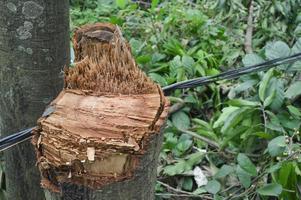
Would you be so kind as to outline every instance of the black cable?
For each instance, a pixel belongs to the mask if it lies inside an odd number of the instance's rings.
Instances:
[[[180,82],[164,87],[163,86],[163,91],[165,95],[169,95],[172,90],[179,89],[192,88],[203,85],[226,79],[231,79],[239,77],[246,74],[257,72],[269,69],[275,67],[279,65],[291,63],[301,59],[301,53],[298,53],[287,57],[279,58],[268,61],[258,64],[254,65],[231,70],[212,76],[202,77],[189,80]],[[0,139],[0,152],[13,146],[28,139],[32,137],[32,130],[36,127],[32,127],[13,134]],[[53,112],[54,108],[47,108],[43,115],[46,116]]]
[[[28,139],[31,138],[32,134],[32,130],[36,127],[32,127],[10,135],[0,139],[0,152],[10,147],[14,146],[19,143]]]
[[[255,72],[266,70],[273,67],[280,65],[289,63],[294,62],[300,59],[301,59],[301,53],[298,53],[287,57],[274,59],[269,61],[266,61],[262,63],[254,65],[231,70],[212,76],[202,77],[180,82],[164,87],[163,86],[163,91],[165,95],[169,95],[172,90],[179,89],[192,88],[203,85],[215,82],[219,80],[236,78],[243,75]]]

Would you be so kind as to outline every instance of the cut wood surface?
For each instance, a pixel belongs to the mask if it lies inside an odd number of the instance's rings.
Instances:
[[[44,188],[48,189],[48,199],[153,199],[157,160],[162,140],[161,130],[167,117],[169,104],[160,87],[147,77],[137,66],[131,54],[130,47],[122,36],[118,27],[108,24],[99,23],[94,25],[87,25],[76,31],[74,39],[75,58],[76,62],[74,68],[65,68],[65,88],[47,109],[51,111],[39,119],[33,142],[35,146],[42,179],[41,183]],[[112,190],[118,192],[112,194]]]

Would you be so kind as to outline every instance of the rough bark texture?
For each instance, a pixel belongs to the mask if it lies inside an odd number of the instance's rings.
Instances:
[[[47,114],[40,118],[32,141],[35,146],[42,179],[41,184],[49,192],[46,192],[47,199],[77,200],[82,199],[88,200],[104,199],[108,200],[139,199],[154,199],[154,187],[156,176],[156,166],[162,140],[161,130],[167,117],[169,105],[160,87],[152,81],[137,67],[129,46],[122,36],[118,27],[108,24],[99,23],[94,25],[87,25],[76,31],[73,39],[75,52],[75,67],[65,69],[65,88],[46,110]]]
[[[35,125],[38,118],[42,113],[46,105],[50,103],[62,87],[62,77],[60,73],[62,69],[69,61],[69,1],[65,0],[35,0],[31,1],[13,0],[0,0],[0,127],[1,135],[9,134],[28,127]],[[9,150],[5,151],[6,177],[8,200],[38,200],[45,199],[43,191],[40,185],[40,179],[38,170],[35,166],[36,162],[33,149],[28,141]]]

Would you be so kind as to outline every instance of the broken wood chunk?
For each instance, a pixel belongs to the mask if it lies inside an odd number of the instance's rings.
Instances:
[[[128,44],[122,36],[118,27],[111,24],[99,23],[94,25],[86,25],[76,31],[73,39],[76,62],[74,68],[65,68],[65,87],[58,96],[50,105],[51,111],[39,118],[32,142],[35,146],[38,163],[42,178],[42,186],[47,189],[56,192],[63,188],[59,188],[66,183],[85,186],[94,189],[98,189],[106,185],[125,180],[133,179],[143,172],[155,175],[154,169],[148,169],[147,165],[152,161],[156,162],[162,139],[157,139],[167,117],[169,104],[162,92],[161,88],[145,75],[136,64]],[[154,184],[153,177],[149,183]]]

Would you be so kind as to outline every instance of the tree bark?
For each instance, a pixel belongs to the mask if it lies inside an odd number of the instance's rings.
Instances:
[[[30,1],[20,0],[0,0],[0,112],[0,127],[1,135],[6,135],[34,125],[45,108],[57,94],[62,87],[62,79],[61,72],[64,66],[69,63],[69,0],[34,0]],[[25,142],[4,152],[7,195],[8,200],[41,200],[46,198],[40,185],[40,177],[37,168],[35,167],[36,161],[33,149],[29,142]]]
[[[87,25],[77,30],[74,37],[75,61],[75,67],[65,69],[65,88],[49,106],[50,114],[39,119],[37,127],[34,131],[33,143],[35,147],[42,179],[41,184],[46,190],[46,200],[133,200],[138,199],[153,200],[157,161],[162,141],[162,129],[168,114],[169,104],[160,87],[151,80],[137,67],[128,44],[122,36],[119,28],[111,24],[98,23],[94,25]]]

